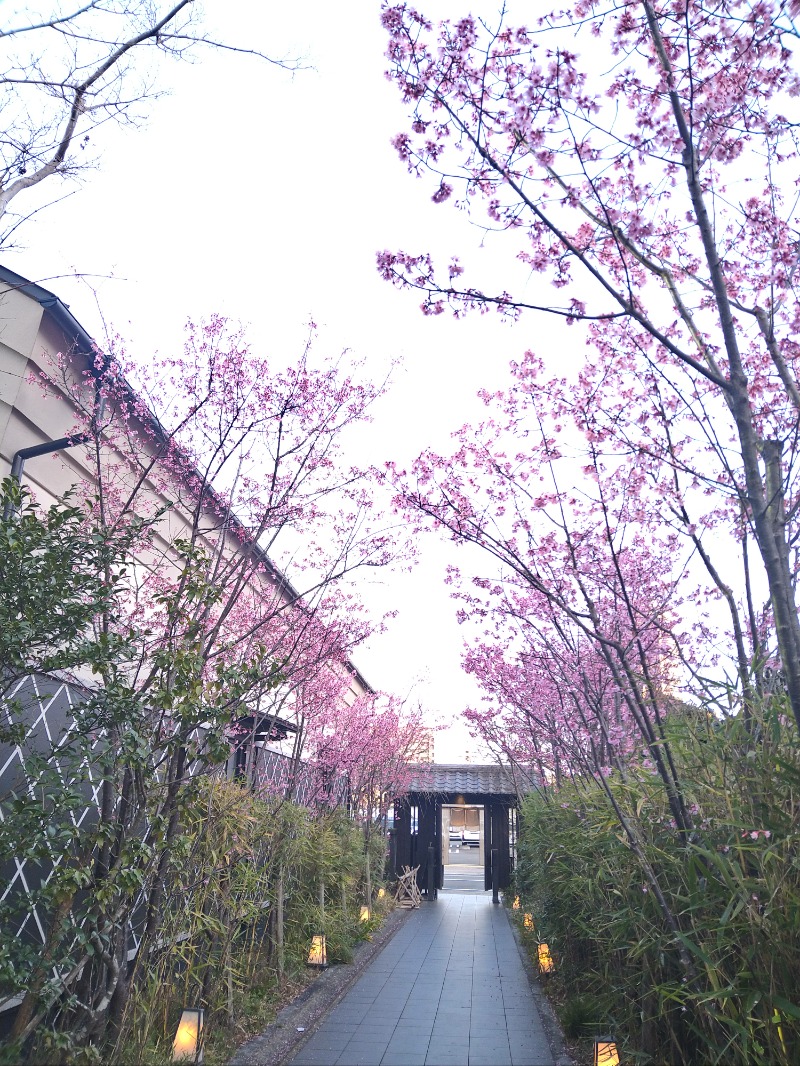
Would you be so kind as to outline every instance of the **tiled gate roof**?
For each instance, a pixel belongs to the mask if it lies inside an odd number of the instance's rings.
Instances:
[[[534,773],[530,768],[503,766],[496,764],[428,764],[411,767],[413,772],[409,792],[440,793],[462,793],[494,795],[514,795],[531,791],[537,783]]]

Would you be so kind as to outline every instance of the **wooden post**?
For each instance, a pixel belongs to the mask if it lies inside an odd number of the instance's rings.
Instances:
[[[492,891],[492,904],[499,904],[499,856],[497,848],[491,848],[491,869]]]
[[[429,901],[434,901],[437,897],[435,870],[435,845],[429,844],[427,854],[428,854],[427,875],[427,888],[426,893]]]

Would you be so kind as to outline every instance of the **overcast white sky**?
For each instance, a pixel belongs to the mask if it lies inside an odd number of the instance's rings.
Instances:
[[[371,377],[381,377],[393,357],[404,361],[390,392],[377,411],[366,458],[375,463],[392,457],[404,463],[428,444],[445,451],[450,431],[484,413],[475,392],[505,385],[508,363],[532,345],[543,355],[581,344],[579,333],[531,319],[512,327],[493,316],[424,318],[413,294],[400,293],[378,278],[375,251],[386,248],[460,255],[503,289],[518,266],[506,237],[483,238],[450,204],[432,205],[433,184],[408,177],[389,140],[405,126],[405,109],[383,73],[385,41],[376,0],[349,0],[345,8],[328,0],[293,0],[292,5],[208,2],[209,24],[224,40],[280,55],[302,55],[313,68],[290,75],[255,59],[205,50],[191,63],[161,65],[158,82],[171,94],[150,104],[144,128],[104,131],[95,139],[102,148],[99,170],[87,172],[80,185],[42,187],[43,197],[76,189],[73,195],[32,219],[19,232],[20,249],[2,253],[5,265],[57,292],[89,332],[101,341],[105,324],[126,336],[137,359],[179,343],[184,320],[217,311],[246,323],[252,343],[287,361],[300,352],[310,316],[320,326],[319,349],[366,358]],[[388,632],[354,657],[373,686],[418,698],[428,709],[453,717],[478,697],[460,669],[461,634],[442,576],[450,552],[434,540],[422,546],[422,562],[413,576],[380,575],[368,601],[400,612]],[[438,760],[461,760],[470,742],[464,729],[437,737]],[[456,17],[468,9],[451,0],[421,7]]]

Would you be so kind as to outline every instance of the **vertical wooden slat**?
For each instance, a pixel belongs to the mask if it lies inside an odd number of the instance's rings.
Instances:
[[[492,846],[498,850],[499,870],[499,888],[503,889],[507,888],[510,882],[511,874],[509,839],[509,804],[499,802],[492,805]]]
[[[494,803],[486,801],[484,805],[484,890],[489,890],[492,885],[491,858],[491,850],[493,846],[493,839],[492,832]]]
[[[410,817],[410,804],[407,799],[395,802],[395,820],[394,824],[396,833],[395,844],[395,866],[394,875],[398,877],[404,866],[412,866],[411,832]]]

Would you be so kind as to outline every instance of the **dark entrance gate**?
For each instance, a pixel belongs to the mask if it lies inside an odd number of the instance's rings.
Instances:
[[[395,876],[400,874],[404,866],[419,867],[417,879],[421,891],[428,887],[428,867],[432,856],[435,889],[442,889],[444,881],[444,867],[442,851],[442,807],[449,805],[483,806],[484,812],[483,854],[484,864],[484,889],[492,887],[491,854],[494,848],[498,853],[499,888],[507,888],[513,875],[516,841],[517,808],[519,791],[528,791],[532,784],[526,777],[523,783],[514,779],[510,770],[493,764],[431,765],[415,767],[410,789],[402,799],[395,801],[394,829],[390,854],[390,865]]]

